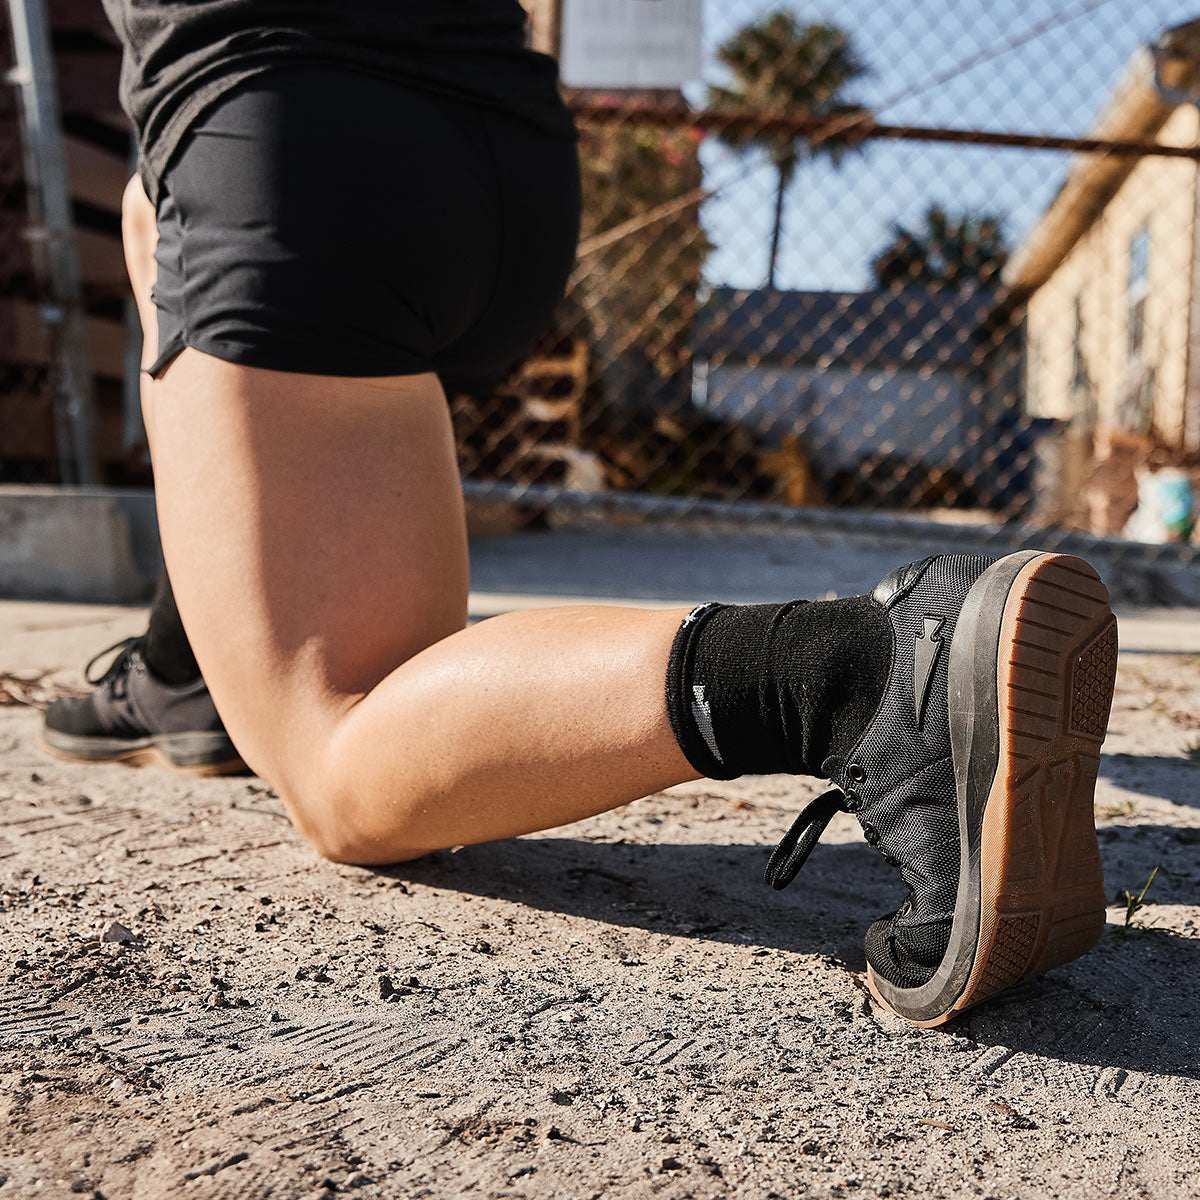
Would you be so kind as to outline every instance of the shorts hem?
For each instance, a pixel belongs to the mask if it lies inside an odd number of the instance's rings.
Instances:
[[[184,348],[190,347],[201,353],[232,364],[279,372],[345,378],[363,378],[437,373],[434,364],[416,363],[410,359],[403,362],[379,362],[357,366],[351,369],[335,368],[332,364],[316,362],[298,362],[256,347],[191,337],[181,334],[172,337],[152,364],[143,371],[155,380]]]
[[[158,356],[151,365],[143,369],[143,373],[149,375],[151,379],[157,379],[161,373],[185,347],[187,343],[182,335],[176,335],[169,340],[164,348],[160,344]]]

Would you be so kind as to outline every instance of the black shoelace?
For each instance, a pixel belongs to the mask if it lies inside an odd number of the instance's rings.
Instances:
[[[835,786],[819,796],[805,807],[776,847],[767,863],[764,875],[765,882],[778,891],[789,885],[804,865],[832,819],[839,812],[858,812],[862,807],[855,792],[848,794],[841,787]],[[912,885],[905,872],[904,865],[882,841],[878,831],[871,823],[863,821],[862,826],[866,842],[879,853],[888,864],[901,872],[909,886],[909,893],[900,911],[905,912],[912,904]]]
[[[805,863],[836,813],[849,811],[845,794],[840,787],[834,787],[817,797],[804,808],[771,855],[765,870],[765,882],[778,891],[789,885]]]
[[[87,682],[98,689],[112,682],[114,695],[123,695],[125,691],[123,682],[131,669],[133,652],[140,647],[143,639],[135,636],[124,639],[100,652],[91,659],[85,668],[84,675]],[[102,675],[93,678],[93,667],[115,651],[119,652]]]

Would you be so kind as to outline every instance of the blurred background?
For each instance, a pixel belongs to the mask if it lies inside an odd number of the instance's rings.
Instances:
[[[879,546],[1059,546],[1091,554],[1137,603],[1200,603],[1200,60],[1200,9],[1181,0],[847,0],[834,5],[734,0],[528,0],[531,44],[557,57],[579,128],[585,207],[577,266],[553,327],[493,394],[451,396],[473,531],[481,537],[569,530],[577,552],[556,577],[559,591],[587,572],[591,545],[611,576],[620,539],[789,537],[849,558]],[[97,0],[12,0],[0,13],[8,85],[0,88],[0,484],[128,491],[153,483],[137,401],[139,337],[119,244],[119,199],[133,162],[127,124],[117,105],[118,47]],[[25,25],[45,24],[44,62]]]

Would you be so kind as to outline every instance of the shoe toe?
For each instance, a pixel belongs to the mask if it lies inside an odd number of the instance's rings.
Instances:
[[[902,924],[895,914],[872,923],[865,936],[865,951],[867,960],[876,973],[896,986],[909,988],[922,986],[933,976],[945,955],[951,931],[951,919]]]
[[[74,736],[93,736],[102,735],[104,731],[99,722],[91,696],[62,698],[51,702],[46,710],[44,718],[45,727],[49,730]]]

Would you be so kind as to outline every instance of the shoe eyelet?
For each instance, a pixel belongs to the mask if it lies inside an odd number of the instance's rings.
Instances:
[[[858,812],[862,807],[862,800],[860,794],[854,789],[850,788],[844,790],[844,803],[846,811],[852,813]]]
[[[879,834],[875,827],[869,824],[865,824],[862,826],[865,839],[869,845],[874,846],[879,842]]]
[[[847,776],[856,782],[863,782],[866,778],[866,773],[863,767],[858,762],[851,762],[847,768]]]

